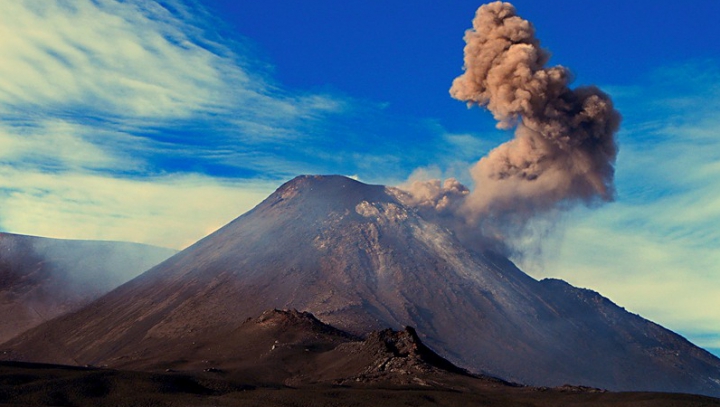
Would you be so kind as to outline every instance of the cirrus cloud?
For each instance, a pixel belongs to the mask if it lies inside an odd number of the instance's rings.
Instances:
[[[44,2],[23,0],[0,3],[0,136],[0,228],[13,232],[71,238],[127,240],[180,248],[250,208],[284,178],[303,167],[301,157],[282,157],[280,151],[291,144],[301,150],[326,117],[345,110],[345,100],[322,94],[285,91],[271,81],[241,43],[223,40],[213,29],[219,23],[196,2],[139,0],[56,0]],[[224,209],[222,202],[238,202]]]

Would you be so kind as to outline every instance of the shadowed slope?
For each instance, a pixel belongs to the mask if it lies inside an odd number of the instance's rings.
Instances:
[[[353,383],[415,384],[424,376],[432,376],[434,382],[452,383],[459,376],[473,378],[470,374],[447,361],[425,346],[412,328],[407,327],[402,331],[385,330],[372,332],[364,339],[337,329],[318,320],[311,313],[277,309],[263,312],[260,316],[248,319],[235,329],[215,338],[191,341],[169,339],[155,348],[146,348],[130,357],[118,359],[113,365],[118,368],[161,372],[166,371],[191,373],[196,372],[213,372],[243,383],[264,384],[303,385],[318,383],[340,384]]]
[[[146,372],[36,364],[0,362],[0,405],[34,405],[112,406],[125,405],[179,406],[215,405],[220,406],[336,406],[340,405],[363,406],[550,406],[565,405],[588,406],[612,406],[695,407],[720,405],[720,400],[694,395],[653,393],[610,393],[599,389],[564,386],[557,388],[534,388],[507,383],[493,378],[472,376],[443,359],[423,344],[413,329],[375,331],[362,340],[323,323],[310,314],[289,310],[270,310],[255,318],[248,319],[230,335],[209,345],[185,346],[170,343],[162,357],[171,358],[185,354],[185,358],[171,362],[156,360],[155,371],[171,364],[165,371]],[[188,362],[202,356],[209,360]]]
[[[12,348],[16,359],[118,365],[142,363],[144,350],[161,349],[167,341],[208,342],[230,335],[248,318],[270,308],[295,308],[312,312],[323,321],[355,334],[390,327],[416,326],[428,345],[448,359],[466,368],[523,383],[554,386],[569,383],[620,390],[661,390],[720,395],[720,360],[673,333],[625,311],[597,294],[551,280],[539,282],[524,274],[505,258],[478,248],[472,250],[460,243],[453,233],[402,204],[390,188],[367,185],[339,176],[315,177],[305,176],[286,183],[260,205],[208,237],[71,316],[55,320],[2,346]]]
[[[0,320],[0,343],[26,330],[55,317],[75,310],[113,289],[177,252],[173,250],[131,243],[63,240],[0,233]]]

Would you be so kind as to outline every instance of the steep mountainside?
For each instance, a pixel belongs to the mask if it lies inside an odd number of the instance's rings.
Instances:
[[[26,330],[55,317],[75,310],[115,288],[177,252],[172,250],[143,245],[126,243],[61,240],[0,233],[0,316],[0,343]]]
[[[213,344],[235,331],[248,318],[270,308],[293,308],[314,313],[321,320],[357,335],[388,327],[416,326],[428,345],[453,362],[472,370],[527,384],[555,386],[567,383],[619,390],[661,390],[720,395],[720,360],[670,331],[626,311],[596,293],[555,280],[535,281],[498,254],[465,247],[451,232],[404,205],[391,188],[367,185],[339,176],[315,177],[305,176],[286,183],[260,205],[213,234],[72,315],[49,322],[1,346],[18,359],[40,361],[143,366],[143,360],[156,358],[169,340]],[[156,348],[158,355],[142,353]]]

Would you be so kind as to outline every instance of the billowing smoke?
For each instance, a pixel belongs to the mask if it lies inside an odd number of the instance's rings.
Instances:
[[[458,210],[463,198],[468,195],[469,190],[456,179],[450,178],[443,182],[437,179],[425,181],[420,180],[412,181],[400,187],[409,194],[406,198],[410,205],[435,212],[442,215],[447,214],[453,215]]]
[[[522,212],[547,211],[561,202],[611,200],[613,196],[613,166],[617,152],[614,134],[619,127],[620,116],[607,95],[595,87],[568,88],[571,76],[568,70],[561,66],[545,68],[550,55],[540,47],[531,23],[517,16],[514,7],[508,3],[496,2],[480,7],[473,22],[473,29],[465,33],[465,73],[453,81],[450,93],[454,98],[487,108],[498,121],[498,128],[517,127],[514,139],[500,146],[478,162],[470,172],[478,187],[468,198],[467,209],[477,215],[501,211]]]
[[[456,99],[486,108],[493,114],[501,129],[516,128],[514,138],[494,149],[470,170],[476,187],[457,206],[457,214],[462,215],[468,223],[483,230],[485,237],[516,232],[538,215],[553,213],[579,203],[589,204],[613,200],[614,164],[617,152],[614,136],[619,127],[620,117],[607,94],[593,86],[570,89],[571,73],[562,66],[546,67],[550,54],[541,48],[532,24],[516,15],[516,9],[509,3],[496,2],[479,7],[472,28],[465,33],[464,73],[454,80],[449,93]],[[445,188],[436,188],[441,195]],[[428,202],[433,200],[426,197],[421,201]],[[416,185],[413,190],[422,189]]]

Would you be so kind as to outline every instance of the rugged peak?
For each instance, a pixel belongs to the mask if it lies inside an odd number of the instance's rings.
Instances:
[[[456,366],[440,356],[422,343],[414,328],[407,326],[401,332],[390,329],[372,332],[364,342],[365,351],[373,355],[375,362],[371,364],[365,374],[377,374],[398,371],[419,371],[440,370],[459,374],[468,375],[467,371]]]
[[[407,326],[401,331],[396,331],[391,329],[387,329],[379,331],[375,331],[370,334],[367,340],[369,344],[379,345],[384,348],[383,351],[392,353],[393,355],[403,357],[411,355],[419,355],[422,344],[414,328]]]

